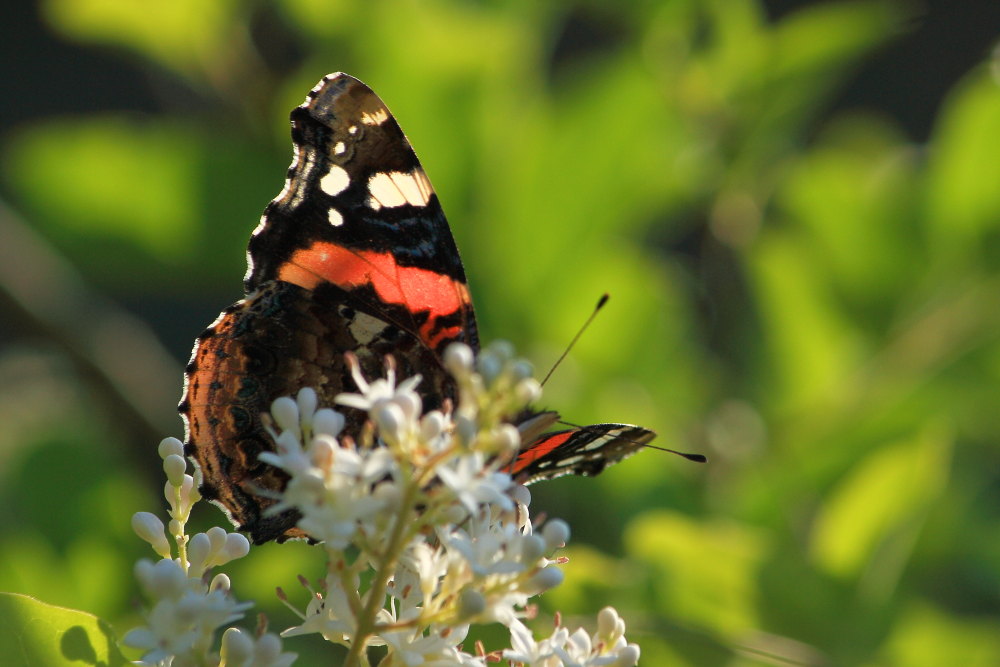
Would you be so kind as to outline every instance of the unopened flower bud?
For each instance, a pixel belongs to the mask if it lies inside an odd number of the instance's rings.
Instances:
[[[171,486],[178,487],[182,486],[187,465],[185,460],[182,456],[175,454],[169,454],[163,460],[163,469]]]
[[[617,612],[614,608],[609,606],[602,609],[598,615],[598,623],[597,632],[598,636],[612,641],[623,635],[625,630],[624,622],[619,616]]]
[[[394,403],[387,402],[381,406],[374,409],[372,416],[383,438],[387,438],[395,442],[399,440],[405,419],[405,415],[402,409]]]
[[[616,660],[611,667],[632,667],[638,664],[640,656],[640,647],[635,644],[629,644],[618,651]]]
[[[453,343],[446,348],[444,355],[444,365],[454,376],[462,376],[466,375],[471,371],[474,360],[474,354],[469,346],[462,343]]]
[[[514,452],[519,450],[521,443],[520,434],[517,428],[511,424],[504,423],[498,426],[494,433],[494,439],[498,452]]]
[[[345,423],[345,419],[342,414],[334,410],[327,408],[318,409],[313,418],[313,430],[314,434],[324,434],[335,437],[343,430]]]
[[[299,412],[297,403],[289,397],[284,396],[276,399],[272,402],[271,409],[271,415],[277,425],[284,431],[290,431],[295,434],[296,438],[300,437]]]
[[[558,548],[565,546],[570,536],[570,529],[566,522],[559,519],[552,519],[545,524],[542,530],[542,535],[545,540],[546,546],[550,552]]]
[[[170,546],[166,536],[163,522],[157,517],[151,513],[147,512],[139,512],[133,515],[131,523],[133,529],[140,538],[149,543],[157,554],[164,558],[170,558]]]
[[[537,402],[541,398],[542,390],[540,383],[535,379],[530,377],[521,380],[515,385],[514,392],[518,401],[523,405],[529,405]]]
[[[211,549],[211,542],[208,536],[204,533],[198,533],[191,538],[187,548],[187,552],[190,569],[200,575],[208,566],[207,561],[210,555]]]
[[[533,376],[533,367],[531,363],[520,358],[511,365],[511,373],[515,380],[524,380]]]
[[[420,422],[420,431],[422,440],[429,442],[435,439],[443,432],[446,422],[444,416],[440,411],[435,410],[429,412],[423,416]]]
[[[508,490],[510,496],[515,503],[526,506],[530,506],[531,498],[530,490],[525,486],[521,484],[513,484]]]
[[[168,456],[173,454],[178,455],[183,455],[183,444],[177,438],[171,437],[167,437],[160,442],[158,448],[158,453],[160,457],[164,459]]]
[[[225,555],[227,559],[226,562],[238,559],[248,555],[250,548],[250,544],[248,539],[243,535],[239,533],[229,533],[226,537],[225,543],[220,553]]]
[[[255,654],[256,653],[257,664],[267,665],[276,662],[281,655],[282,644],[280,638],[276,635],[272,633],[267,633],[258,638]]]
[[[562,583],[564,576],[563,572],[556,566],[551,565],[542,569],[531,577],[528,583],[528,589],[540,593],[555,587]]]
[[[502,363],[510,360],[514,357],[515,351],[514,347],[509,341],[501,340],[496,340],[489,344],[487,351],[490,355],[493,355],[498,358]]]
[[[223,633],[220,653],[223,664],[237,666],[249,665],[254,656],[254,641],[247,633],[236,627],[230,627]]]
[[[546,554],[546,543],[542,538],[536,535],[529,535],[524,538],[521,543],[521,561],[530,567]]]
[[[303,387],[298,393],[296,397],[297,409],[302,418],[311,420],[315,413],[318,403],[317,395],[314,389],[310,387]]]
[[[205,534],[209,541],[210,546],[205,564],[206,569],[220,565],[227,561],[224,554],[222,553],[225,547],[228,533],[222,528],[218,526],[213,526]]]
[[[486,352],[482,352],[477,360],[477,369],[487,385],[490,385],[499,375],[502,370],[502,362],[495,356]]]
[[[231,590],[231,581],[227,574],[219,573],[213,577],[209,587],[210,592],[218,591],[227,592]]]

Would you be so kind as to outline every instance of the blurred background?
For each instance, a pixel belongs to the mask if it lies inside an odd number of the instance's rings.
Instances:
[[[153,553],[128,528],[133,511],[163,511],[157,442],[183,432],[175,409],[192,340],[223,308],[240,297],[246,241],[266,203],[280,191],[291,153],[287,114],[323,74],[341,69],[364,80],[385,100],[412,141],[441,198],[466,264],[484,339],[507,338],[544,372],[605,291],[612,300],[547,386],[545,401],[572,422],[623,421],[655,428],[661,445],[709,455],[707,466],[648,450],[594,479],[562,479],[534,487],[533,511],[566,518],[574,529],[564,585],[542,597],[540,627],[559,609],[570,626],[610,603],[621,611],[647,665],[996,665],[1000,660],[1000,69],[993,50],[1000,35],[1000,5],[991,2],[688,0],[605,2],[237,0],[46,0],[8,4],[0,49],[4,104],[0,108],[0,588],[99,614],[121,635],[139,622],[132,562]],[[263,546],[231,569],[237,595],[257,601],[279,631],[295,622],[272,594],[277,584],[305,603],[294,576],[320,577],[323,563],[303,544]],[[309,665],[330,654],[320,642],[288,641]],[[197,518],[201,529],[225,520],[208,505]],[[495,649],[507,636],[488,630],[478,636]]]

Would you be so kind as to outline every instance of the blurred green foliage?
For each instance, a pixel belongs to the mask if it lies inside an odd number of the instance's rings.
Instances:
[[[611,292],[611,302],[546,388],[546,400],[572,421],[621,420],[655,427],[664,446],[708,453],[711,461],[700,467],[649,450],[595,479],[563,479],[535,488],[534,511],[567,518],[574,529],[565,585],[542,598],[543,610],[589,615],[608,602],[620,609],[648,664],[987,665],[1000,663],[1000,423],[996,389],[1000,374],[1000,86],[986,61],[949,92],[928,143],[916,146],[887,118],[859,111],[829,117],[825,107],[845,77],[906,24],[903,5],[866,1],[821,3],[771,23],[754,0],[653,0],[630,3],[280,0],[272,3],[45,0],[40,10],[60,37],[137,62],[163,96],[161,112],[41,117],[3,136],[4,185],[19,210],[99,288],[124,301],[220,309],[238,296],[245,242],[266,202],[279,191],[290,156],[286,114],[324,73],[343,69],[367,82],[383,97],[407,132],[435,184],[463,253],[485,339],[508,338],[542,367],[549,365],[601,292]],[[0,588],[97,613],[123,634],[135,621],[130,563],[145,552],[127,529],[131,513],[158,507],[156,473],[132,468],[124,449],[143,447],[153,469],[156,442],[133,442],[116,431],[113,415],[70,370],[33,348],[17,345],[0,356],[4,533],[0,542]],[[232,574],[239,596],[258,599],[279,630],[293,621],[272,599],[275,584],[293,591],[295,574],[317,575],[318,563],[305,545],[267,545]],[[559,30],[569,16],[602,27],[612,38],[556,52]],[[180,392],[180,376],[156,379]]]

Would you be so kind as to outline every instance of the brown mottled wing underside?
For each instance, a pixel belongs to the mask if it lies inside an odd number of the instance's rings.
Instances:
[[[281,471],[257,461],[260,453],[274,447],[259,418],[277,396],[295,395],[302,387],[315,387],[322,405],[332,406],[337,393],[357,390],[344,360],[345,351],[354,351],[367,378],[385,375],[385,355],[393,356],[403,377],[422,373],[422,393],[430,408],[454,392],[448,376],[444,373],[435,354],[408,332],[352,307],[350,298],[332,285],[313,291],[275,280],[229,308],[198,338],[187,372],[185,395],[180,407],[188,432],[186,451],[200,467],[202,495],[222,507],[240,529],[249,533],[255,543],[304,536],[295,526],[298,517],[293,511],[266,517],[263,511],[275,501],[266,495],[283,489],[287,478]],[[348,433],[358,434],[365,416],[361,411],[344,408]]]

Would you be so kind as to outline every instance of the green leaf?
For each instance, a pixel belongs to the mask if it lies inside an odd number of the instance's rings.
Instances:
[[[893,127],[879,119],[865,116],[851,116],[837,121],[824,132],[818,145],[796,162],[777,196],[788,216],[808,229],[810,249],[817,266],[829,269],[836,284],[850,294],[852,304],[873,300],[884,311],[898,298],[899,290],[913,281],[912,272],[924,267],[913,229],[912,210],[915,191],[915,169],[911,147],[903,142]]]
[[[652,579],[650,593],[660,612],[703,627],[714,628],[725,635],[734,636],[758,626],[756,573],[761,564],[766,545],[763,537],[746,527],[726,521],[699,522],[677,513],[666,511],[652,511],[635,518],[626,529],[625,542],[628,555],[652,566],[655,573]]]
[[[169,123],[146,124],[111,116],[72,121],[49,121],[22,132],[10,145],[7,155],[9,175],[29,205],[55,229],[87,239],[104,235],[125,239],[140,246],[152,256],[165,261],[175,260],[189,249],[199,221],[196,190],[198,178],[193,157],[200,156],[197,139],[185,128]]]
[[[982,616],[960,616],[950,609],[946,611],[924,603],[916,602],[901,611],[894,631],[882,652],[886,660],[876,664],[906,665],[910,667],[936,667],[940,665],[978,665],[983,666],[1000,664],[1000,633],[995,619]]]
[[[935,427],[928,427],[912,439],[890,444],[868,455],[836,489],[823,506],[815,524],[811,547],[813,555],[819,566],[831,574],[852,578],[868,571],[867,583],[880,589],[875,593],[883,593],[896,582],[929,509],[944,488],[948,474],[948,459],[951,441]]]
[[[791,234],[774,231],[763,235],[751,260],[765,333],[779,390],[769,397],[779,410],[794,410],[825,404],[841,394],[841,388],[864,351],[856,327],[838,307],[827,278],[819,268],[811,254],[803,253],[801,243]]]
[[[977,243],[982,231],[996,228],[1000,223],[1000,161],[996,160],[1000,152],[1000,88],[984,67],[969,77],[949,96],[933,135],[927,186],[928,197],[926,217],[937,240],[956,250],[971,248],[968,244]]]
[[[0,654],[8,667],[73,664],[109,667],[129,664],[117,648],[117,640],[107,623],[88,613],[46,604],[28,596],[10,593],[0,593]]]
[[[231,0],[204,2],[200,0],[175,0],[151,3],[134,0],[47,0],[41,4],[46,18],[56,30],[80,41],[124,46],[177,70],[191,73],[217,68],[222,49],[229,58],[234,44],[227,36],[234,28],[233,23],[239,10],[239,4]]]

